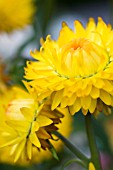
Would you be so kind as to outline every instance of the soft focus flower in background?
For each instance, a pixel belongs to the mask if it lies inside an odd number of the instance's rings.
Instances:
[[[13,163],[16,162],[19,164],[28,164],[30,159],[32,163],[33,162],[39,162],[39,161],[44,159],[46,157],[42,155],[45,155],[49,158],[46,153],[45,154],[46,150],[51,149],[51,147],[50,143],[56,144],[54,143],[56,142],[52,142],[54,140],[54,136],[51,133],[56,130],[61,129],[63,134],[64,133],[67,137],[71,131],[71,119],[66,109],[58,109],[54,111],[50,111],[50,104],[49,102],[44,104],[36,101],[36,99],[34,98],[28,93],[20,88],[16,87],[14,87],[9,90],[9,93],[7,90],[7,94],[4,94],[4,99],[2,103],[0,105],[1,110],[4,115],[1,120],[0,132],[0,145],[2,156],[0,159],[3,162],[9,162]],[[59,146],[61,142],[58,142],[56,146],[57,151],[61,146]],[[65,114],[68,116],[65,118],[63,118],[63,114]],[[42,148],[45,152],[43,151],[41,152]],[[12,92],[12,95],[9,94]],[[64,124],[65,124],[67,125],[65,127]],[[10,95],[10,99],[9,101],[9,97]],[[51,143],[49,140],[51,139]],[[61,120],[64,119],[63,121]],[[39,157],[40,154],[40,159]]]
[[[67,106],[69,107],[69,110],[72,115],[82,109],[83,114],[86,115],[88,111],[91,113],[97,114],[103,110],[106,114],[110,114],[110,107],[113,106],[113,82],[112,84],[113,76],[113,67],[112,58],[113,52],[112,48],[113,38],[113,33],[110,25],[106,25],[102,19],[98,17],[98,22],[96,26],[96,24],[93,18],[90,19],[85,29],[79,21],[75,21],[75,32],[73,31],[64,23],[61,31],[57,41],[54,41],[48,36],[45,42],[41,39],[42,45],[40,51],[31,52],[32,57],[40,61],[27,62],[27,66],[25,69],[25,78],[30,81],[28,83],[38,91],[40,92],[39,98],[43,98],[52,95],[53,100],[52,107],[52,111],[59,105],[63,108]]]
[[[33,24],[37,8],[34,0],[16,0],[18,1],[13,0],[7,1],[9,0],[1,0],[0,3],[0,53],[3,57],[4,61],[7,58],[13,58],[15,54],[19,50],[20,46],[24,44],[29,39],[34,35]],[[19,53],[18,56],[19,57],[20,57]]]
[[[35,10],[35,8],[33,4],[33,1],[31,0],[9,0],[11,1],[7,0],[1,0],[0,3],[0,32],[10,32],[16,29],[20,29],[24,27],[29,24],[31,24],[33,15]]]

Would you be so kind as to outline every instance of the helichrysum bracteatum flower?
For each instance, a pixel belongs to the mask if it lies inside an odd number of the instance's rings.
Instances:
[[[32,18],[35,10],[33,3],[33,1],[31,0],[9,0],[11,1],[7,0],[0,0],[0,32],[5,31],[5,32],[9,32],[13,30],[22,28],[28,24],[30,24],[32,22]]]
[[[48,100],[46,103],[42,103],[38,101],[37,100],[35,94],[31,93],[30,94],[22,89],[17,87],[13,88],[9,90],[13,90],[11,96],[10,93],[5,94],[4,98],[5,100],[0,105],[1,110],[4,115],[2,120],[0,120],[0,153],[3,154],[1,158],[0,156],[0,161],[13,163],[16,162],[22,164],[26,164],[27,161],[31,160],[31,162],[36,161],[43,159],[43,155],[45,155],[45,153],[41,153],[41,150],[49,150],[51,147],[51,145],[54,140],[52,132],[58,130],[62,123],[61,122],[63,118],[63,114],[65,114],[66,110],[58,109],[54,111],[51,111],[50,104]],[[70,123],[66,123],[67,118],[63,120],[65,125],[65,123],[69,130],[64,129],[64,133],[65,135],[69,135],[70,130],[70,126],[71,118],[70,119],[68,115],[68,120],[69,122]],[[35,159],[33,155],[37,156],[38,158],[40,154],[40,158]],[[9,99],[9,94],[11,98]]]
[[[38,61],[28,61],[25,70],[25,76],[31,86],[40,93],[38,98],[44,98],[52,96],[53,100],[51,108],[53,110],[59,106],[62,108],[68,107],[70,112],[72,115],[77,112],[81,109],[84,115],[86,115],[88,111],[92,114],[97,114],[103,110],[107,115],[110,111],[110,107],[113,106],[113,51],[113,31],[110,24],[106,25],[102,19],[98,17],[98,22],[96,23],[93,18],[90,18],[85,29],[79,21],[74,21],[75,31],[71,30],[65,22],[63,25],[59,35],[58,40],[55,41],[50,38],[50,36],[47,36],[46,40],[41,40],[42,46],[38,52],[38,50],[31,52],[31,56]]]

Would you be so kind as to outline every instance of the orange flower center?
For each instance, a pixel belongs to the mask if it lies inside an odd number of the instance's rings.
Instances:
[[[84,38],[79,38],[81,39],[75,39],[70,43],[70,47],[74,50],[78,50],[76,49],[81,48],[87,51],[87,50],[91,49],[91,44],[88,40]]]
[[[64,76],[68,74],[68,77],[80,77],[84,78],[93,76],[95,74],[101,70],[104,70],[108,64],[109,62],[109,57],[107,53],[103,48],[87,39],[83,38],[78,38],[80,39],[74,39],[67,44],[62,47],[61,52],[61,59],[62,73]]]

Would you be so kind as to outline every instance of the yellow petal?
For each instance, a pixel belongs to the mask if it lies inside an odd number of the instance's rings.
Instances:
[[[89,22],[88,22],[86,30],[88,34],[89,31],[90,33],[95,30],[96,26],[96,24],[93,18],[89,18]],[[93,32],[92,34],[94,34]]]
[[[43,129],[45,128],[40,128],[38,132],[37,133],[38,137],[44,139],[50,139],[52,137],[46,132],[47,131]]]
[[[109,92],[113,91],[113,82],[112,81],[104,80],[104,84],[105,83],[103,87],[103,89]]]
[[[87,86],[84,90],[84,92],[85,96],[89,95],[92,89],[92,85],[87,85]]]
[[[90,113],[94,113],[97,103],[97,100],[95,99],[91,99],[91,103],[89,107],[89,109]]]
[[[49,89],[49,92],[48,90],[45,92],[40,94],[38,98],[40,101],[44,99],[49,96],[50,96],[51,93]],[[37,91],[39,91],[38,88]]]
[[[100,98],[105,104],[110,105],[111,103],[111,99],[110,94],[103,90],[100,90]]]
[[[97,79],[94,85],[96,88],[102,88],[104,85],[104,81],[101,79]]]
[[[64,91],[60,90],[59,91],[55,93],[52,104],[51,109],[54,110],[61,102],[62,96],[62,92]]]
[[[76,93],[75,93],[69,98],[68,102],[68,106],[69,106],[73,105],[77,97],[76,98]]]
[[[92,85],[92,89],[90,93],[90,94],[93,99],[97,99],[98,98],[100,94],[100,90],[97,88],[93,86]]]
[[[50,109],[46,109],[48,108],[47,107],[43,108],[43,112],[41,112],[41,116],[42,115],[49,118],[57,118],[56,113],[55,115],[56,111],[57,110],[55,110],[51,112],[50,113]]]
[[[32,124],[31,132],[35,132],[38,131],[40,126],[39,125],[36,121],[33,121]]]
[[[28,158],[31,159],[32,155],[32,144],[30,140],[28,138],[26,145],[26,149]]]
[[[90,108],[89,107],[91,103],[91,97],[89,96],[85,96],[87,97],[81,97],[81,105],[85,111],[86,110]]]
[[[17,148],[19,143],[14,144],[11,148],[10,155],[13,155]]]
[[[45,104],[41,104],[38,108],[37,113],[38,115],[42,109],[44,105]]]
[[[29,127],[29,122],[25,121],[13,120],[10,120],[6,121],[8,125],[15,129],[16,130],[20,132],[20,131],[23,132],[27,132],[27,131]]]
[[[66,108],[64,107],[68,106],[68,102],[69,98],[67,97],[63,97],[65,98],[62,98],[61,104],[61,108]]]
[[[70,113],[73,115],[75,113],[79,111],[81,107],[81,103],[80,98],[77,98],[72,106],[69,106]]]
[[[101,33],[102,35],[107,28],[107,26],[103,21],[101,17],[98,17],[98,18],[97,31]],[[104,36],[106,36],[105,33]]]
[[[24,116],[27,120],[31,122],[33,117],[33,111],[31,109],[24,107],[20,108],[21,111]]]
[[[76,38],[84,37],[85,35],[85,30],[81,23],[77,20],[74,22],[76,34]]]
[[[20,142],[17,148],[15,153],[14,162],[16,162],[19,158],[25,146],[26,140],[24,140]]]
[[[82,111],[83,115],[85,115],[86,116],[88,112],[88,110],[84,110],[82,107]]]
[[[74,38],[75,34],[74,33],[68,26],[64,21],[62,24],[62,30],[60,31],[60,35],[58,39],[58,43],[60,47],[61,46],[65,44],[66,43],[67,43]]]
[[[37,147],[40,148],[41,146],[41,144],[36,134],[37,133],[33,133],[29,135],[29,138],[32,144],[33,144]]]
[[[40,127],[49,125],[53,123],[53,121],[47,117],[40,115],[38,116],[36,121],[38,122],[39,126]]]
[[[9,141],[6,141],[6,142],[2,144],[1,142],[0,147],[0,148],[5,147],[11,145],[13,145],[20,142],[22,139],[22,137],[18,137]]]
[[[89,164],[89,169],[87,170],[96,170],[93,163],[91,161]]]

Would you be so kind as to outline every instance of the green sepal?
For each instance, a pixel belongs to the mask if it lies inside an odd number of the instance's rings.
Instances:
[[[59,161],[59,159],[56,151],[54,147],[49,140],[48,142],[50,146],[49,150],[52,154],[55,159]]]

